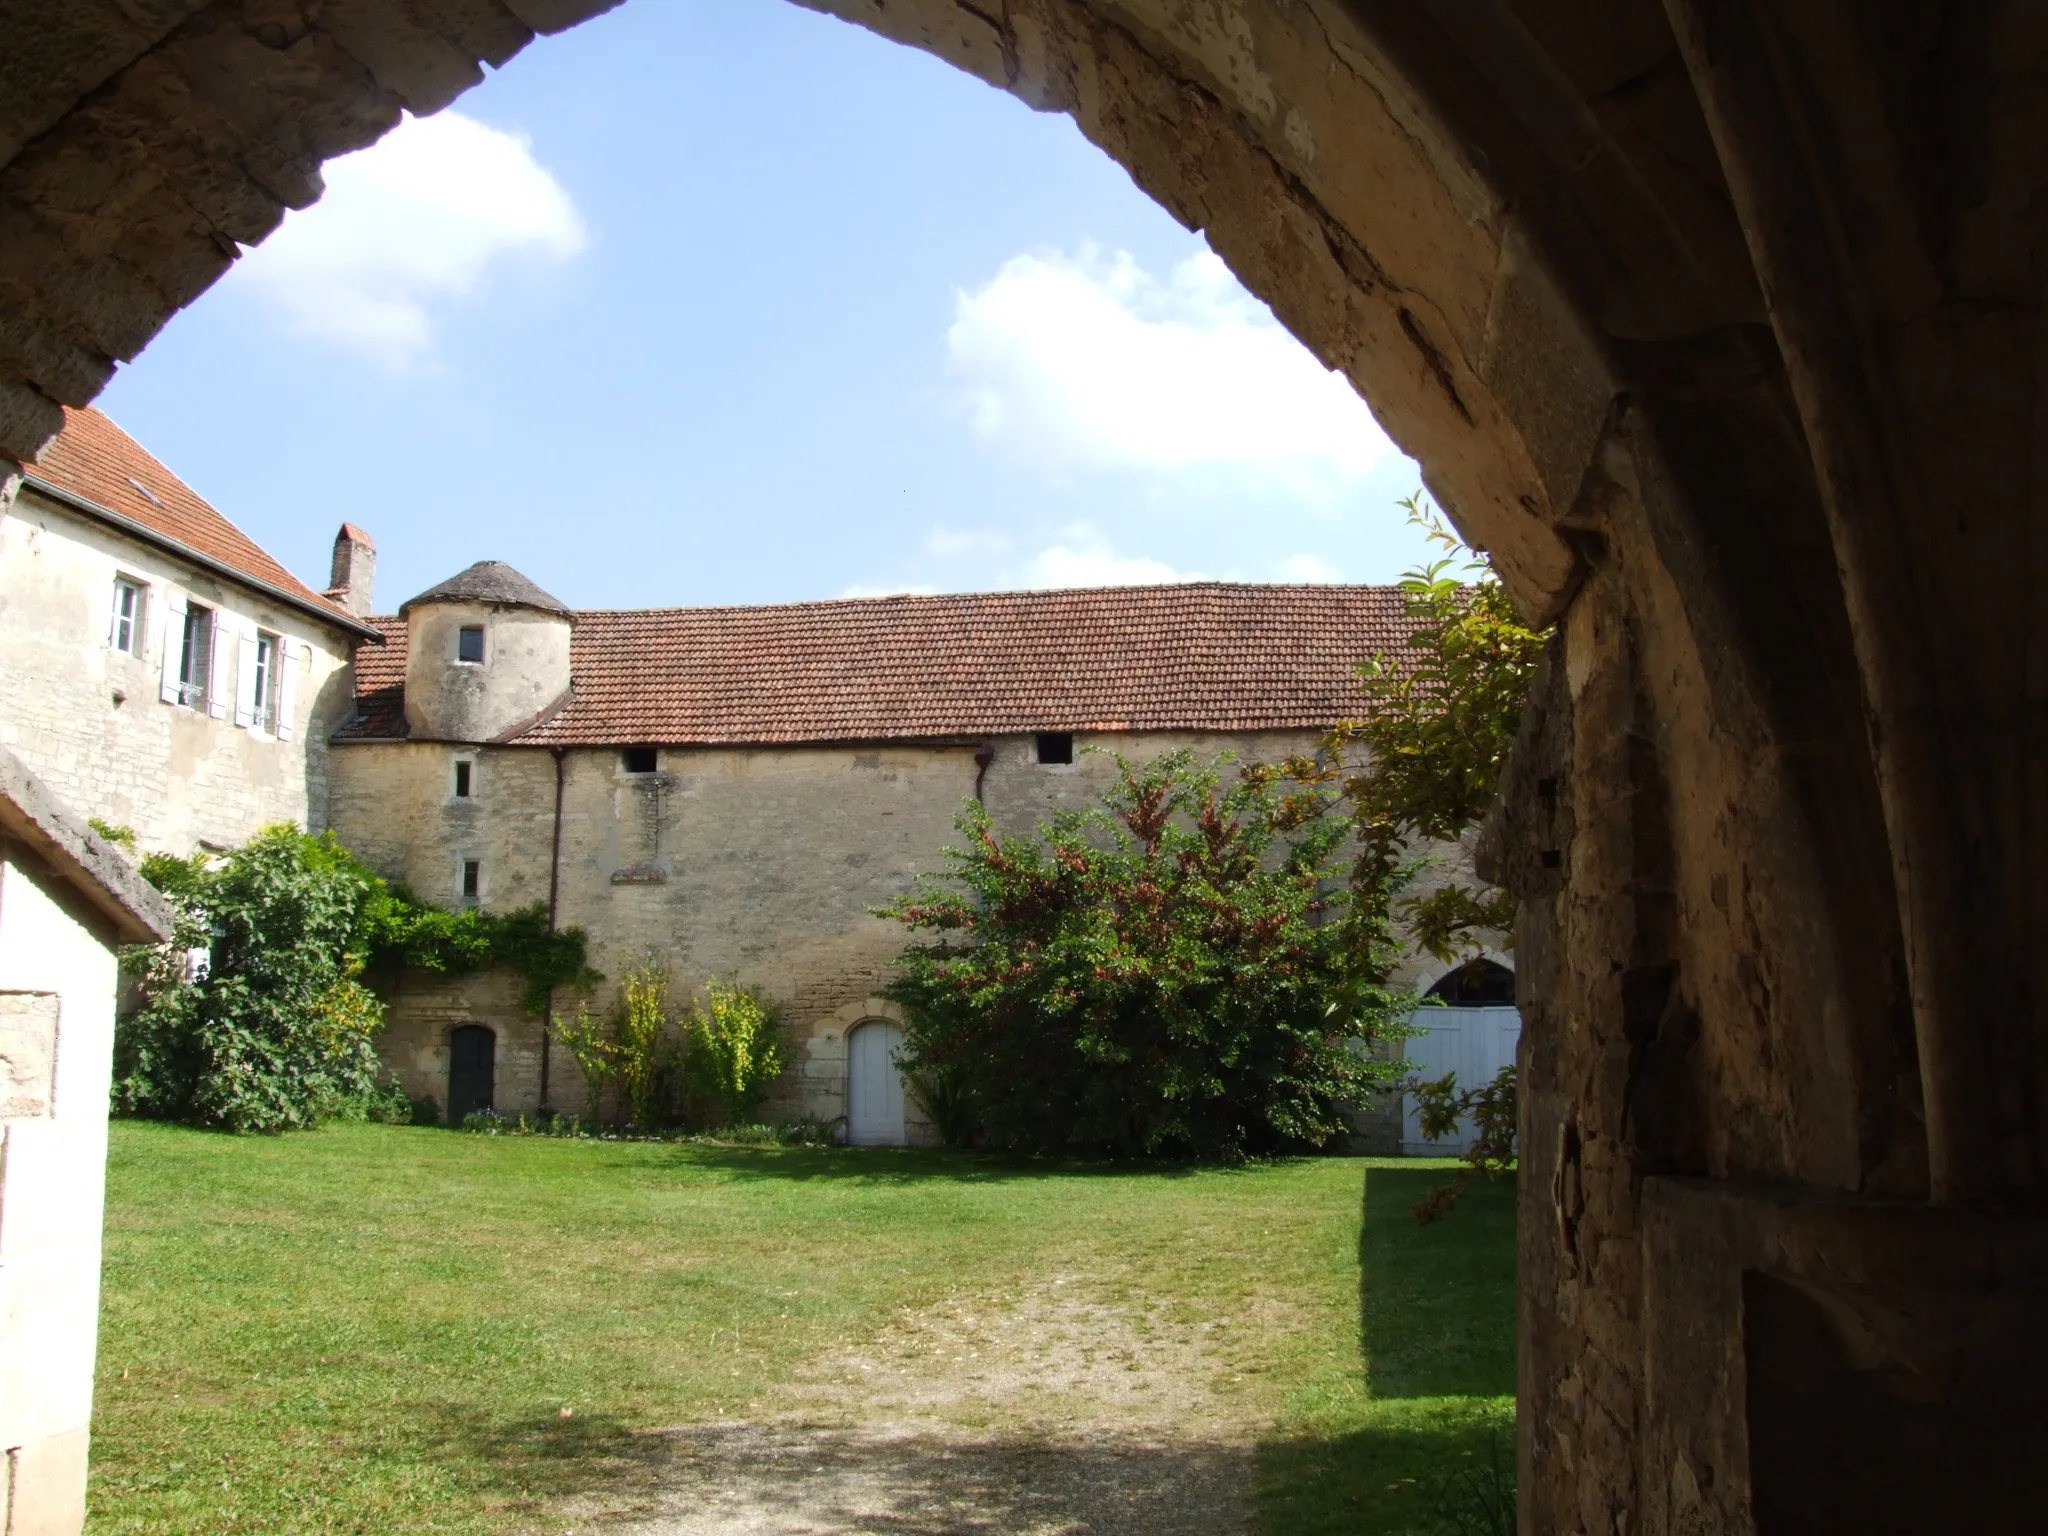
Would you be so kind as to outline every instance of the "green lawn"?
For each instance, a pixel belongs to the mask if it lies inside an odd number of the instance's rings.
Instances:
[[[1103,1298],[1169,1299],[1180,1316],[1230,1325],[1216,1390],[1237,1394],[1247,1420],[1280,1426],[1260,1453],[1262,1523],[1274,1533],[1431,1531],[1456,1473],[1483,1463],[1490,1429],[1512,1463],[1512,1197],[1506,1186],[1481,1189],[1436,1227],[1414,1229],[1405,1209],[1438,1173],[1413,1164],[1315,1159],[1239,1171],[1147,1172],[1021,1167],[944,1154],[543,1141],[362,1125],[259,1140],[119,1122],[113,1132],[91,1530],[95,1532],[536,1532],[551,1500],[648,1476],[633,1430],[765,1413],[807,1359],[896,1315],[958,1296],[999,1299],[1047,1272],[1082,1274]]]

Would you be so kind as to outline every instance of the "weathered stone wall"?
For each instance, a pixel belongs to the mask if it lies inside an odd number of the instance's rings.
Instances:
[[[327,799],[328,737],[351,710],[347,647],[340,634],[291,608],[216,578],[24,488],[0,505],[0,627],[0,745],[10,748],[77,813],[135,829],[145,849],[186,853],[202,842],[219,847],[236,846],[267,822],[319,825]],[[176,631],[167,634],[168,596],[174,592],[299,643],[300,657],[292,691],[294,733],[284,739],[161,698],[164,647],[181,642]],[[115,574],[147,582],[146,641],[139,655],[120,652],[109,644]],[[240,647],[226,647],[231,673]]]
[[[0,1528],[74,1536],[83,1525],[97,1320],[109,1094],[117,964],[106,925],[21,845],[0,836],[0,1457]]]
[[[1180,747],[1271,762],[1318,747],[1313,732],[1080,736],[1073,766],[1038,764],[1033,737],[996,738],[985,773],[976,760],[982,745],[662,750],[658,774],[627,774],[617,749],[567,749],[560,760],[562,808],[557,922],[585,928],[593,964],[611,978],[592,1003],[607,1005],[622,974],[651,952],[667,958],[679,989],[699,988],[711,975],[758,984],[783,1007],[798,1056],[766,1112],[834,1117],[844,1111],[845,1032],[865,1018],[893,1016],[877,1000],[906,932],[868,910],[909,891],[917,874],[939,869],[958,813],[977,785],[1000,826],[1029,831],[1053,811],[1095,805],[1116,771],[1106,747],[1140,760]],[[335,747],[330,821],[360,857],[430,900],[458,905],[463,860],[481,862],[483,904],[496,911],[549,900],[558,760],[542,748],[350,743]],[[411,973],[396,984],[384,1052],[410,1093],[446,1100],[447,1032],[461,1022],[487,1023],[500,1034],[499,1107],[511,1113],[540,1107],[540,1022],[518,1013],[516,984],[502,973],[450,979]],[[583,1089],[574,1065],[551,1053],[548,1069],[552,1108],[580,1109]],[[472,797],[454,795],[454,762],[472,762]],[[1391,1108],[1377,1106],[1361,1132],[1380,1144]],[[1439,969],[1418,963],[1404,979],[1424,983]]]
[[[2037,616],[2048,567],[2040,451],[2042,233],[2048,10],[2024,0],[1884,9],[1854,0],[1582,0],[1441,7],[1348,0],[814,0],[1073,119],[1225,260],[1323,360],[1346,371],[1534,618],[1567,621],[1493,840],[1523,907],[1522,1516],[1525,1531],[2022,1528],[2039,1496],[2010,1479],[2044,1455],[2039,1405],[2010,1406],[2043,1359],[2024,1253],[2048,1195],[2048,1020],[2032,971],[2048,869],[2048,679]],[[221,0],[158,8],[37,0],[15,8],[0,65],[0,201],[13,231],[0,316],[0,446],[26,452],[234,257],[318,191],[317,163],[451,99],[530,38],[601,8],[594,0],[348,0],[288,13]],[[1976,1423],[1987,1401],[2005,1406],[1965,1474],[1941,1426]]]
[[[566,617],[537,610],[471,602],[435,602],[410,608],[405,710],[412,736],[433,740],[483,742],[532,724],[542,711],[559,701],[569,686],[571,627]],[[463,662],[456,654],[459,630],[472,625],[484,629],[485,657],[481,663]]]

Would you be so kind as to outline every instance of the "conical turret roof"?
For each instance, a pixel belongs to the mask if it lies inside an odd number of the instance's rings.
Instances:
[[[420,604],[448,602],[474,602],[533,608],[573,618],[572,610],[508,564],[498,561],[485,560],[476,563],[456,575],[408,600],[400,609],[401,615]]]

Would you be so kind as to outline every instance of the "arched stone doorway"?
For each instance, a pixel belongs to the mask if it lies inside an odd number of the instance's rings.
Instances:
[[[817,0],[825,8],[944,57],[1039,106],[1064,111],[1218,252],[1301,338],[1360,385],[1467,535],[1491,549],[1531,618],[1563,620],[1484,857],[1524,902],[1516,963],[1526,1024],[1522,1283],[1546,1304],[1525,1309],[1521,1481],[1526,1529],[1751,1530],[1748,1409],[1722,1383],[1769,1380],[1778,1344],[1742,1333],[1744,1276],[1762,1273],[1811,1297],[1868,1370],[1999,1356],[1966,1321],[2039,1312],[2038,1266],[1963,1260],[2032,1239],[2048,1199],[2048,1006],[2029,982],[2036,913],[2048,907],[2048,734],[2037,594],[2048,587],[2048,480],[2036,463],[2044,369],[2041,231],[2048,9],[2016,0],[1879,15],[1857,0],[1575,0],[1448,7],[1347,0]],[[22,454],[233,259],[318,190],[318,163],[448,100],[530,40],[604,8],[591,0],[450,0],[254,10],[222,0],[142,11],[114,0],[23,0],[0,13],[0,57],[27,61],[0,115],[0,448]],[[1958,1374],[1953,1414],[2018,1423],[2039,1350],[2011,1349],[2013,1369]],[[1849,1455],[1839,1476],[1939,1477],[1931,1461]],[[1886,1318],[1917,1316],[1915,1355]]]
[[[907,1142],[905,1084],[897,1063],[904,1039],[900,1027],[886,1019],[865,1019],[847,1035],[847,1141],[854,1146],[901,1146]]]

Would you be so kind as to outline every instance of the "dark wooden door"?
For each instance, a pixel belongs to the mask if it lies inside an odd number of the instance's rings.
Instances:
[[[494,1106],[495,1034],[488,1026],[464,1025],[453,1030],[450,1037],[450,1070],[448,1094],[448,1123],[459,1126],[464,1115]]]

